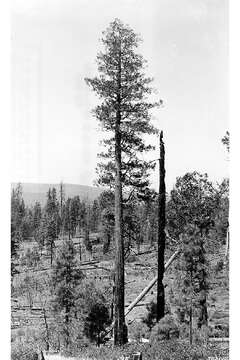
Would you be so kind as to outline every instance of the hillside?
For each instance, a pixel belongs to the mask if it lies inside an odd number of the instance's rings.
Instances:
[[[23,197],[25,204],[29,206],[33,205],[37,200],[42,205],[44,205],[46,201],[46,196],[47,192],[50,187],[55,187],[58,193],[59,192],[60,184],[56,184],[26,183],[21,183],[23,191]],[[99,196],[104,189],[96,187],[91,186],[72,184],[64,184],[64,190],[66,198],[75,196],[79,195],[81,199],[89,200],[91,202]],[[11,186],[13,188],[17,187],[17,183],[12,183]]]

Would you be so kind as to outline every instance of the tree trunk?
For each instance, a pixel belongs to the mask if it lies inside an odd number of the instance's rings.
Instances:
[[[191,346],[192,344],[193,339],[192,332],[193,328],[192,327],[193,323],[192,325],[192,313],[193,315],[192,306],[192,301],[193,293],[193,289],[192,284],[193,286],[193,282],[192,271],[191,273],[191,287],[190,302],[190,306],[189,323],[189,341]]]
[[[114,322],[114,345],[122,345],[127,342],[126,327],[125,323],[124,308],[124,246],[123,235],[122,212],[122,178],[121,169],[122,165],[121,154],[121,131],[120,127],[121,121],[121,51],[120,49],[119,58],[118,81],[118,108],[116,113],[115,128],[115,241],[116,245],[115,266],[115,290],[114,313],[115,317]]]
[[[199,317],[198,320],[198,328],[201,328],[203,325],[206,326],[208,325],[208,321],[207,302],[207,288],[206,273],[204,269],[202,269],[201,272],[201,276],[199,280],[200,284],[200,290],[201,290],[199,303],[200,311]],[[201,250],[202,254],[200,260],[203,264],[206,261],[204,257],[203,237],[201,237]]]
[[[70,341],[69,336],[70,338],[69,329],[69,313],[70,309],[69,305],[66,305],[65,312],[65,323],[66,329],[65,327],[66,341],[66,346],[67,350],[69,346],[69,339]]]
[[[44,309],[43,307],[43,314],[44,320],[46,331],[46,340],[47,338],[46,344],[47,346],[46,351],[49,351],[50,344],[50,340],[49,331],[47,320],[45,307]]]
[[[163,138],[163,133],[161,130],[160,139],[160,148],[159,171],[159,193],[158,202],[159,200],[158,209],[158,270],[157,293],[157,321],[164,317],[165,309],[165,298],[163,281],[164,271],[164,263],[165,241],[165,225],[166,221],[165,216],[165,204],[166,200],[165,189],[165,152]]]
[[[79,238],[79,259],[81,263],[82,258],[81,249],[81,242]]]
[[[61,181],[60,186],[60,211],[61,227],[61,237],[63,240],[63,225],[64,227],[63,220],[63,199],[64,195],[63,184]]]
[[[53,258],[53,243],[51,239],[51,243],[50,247],[51,245],[50,250],[50,262],[52,268]]]
[[[192,337],[193,339],[192,334],[192,299],[191,297],[190,309],[190,313],[189,317],[190,315],[189,324],[189,340],[191,346],[192,344]]]

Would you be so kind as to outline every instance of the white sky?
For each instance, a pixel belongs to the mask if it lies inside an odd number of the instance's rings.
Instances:
[[[220,141],[228,127],[228,17],[227,0],[120,0],[116,2],[111,0],[12,0],[12,177],[12,181],[31,182],[63,182],[91,185],[95,179],[96,153],[99,149],[98,142],[102,135],[98,130],[98,124],[90,113],[96,102],[96,98],[84,82],[84,77],[90,77],[96,74],[95,58],[99,49],[101,33],[116,16],[142,35],[143,42],[139,51],[148,61],[149,65],[147,75],[154,77],[154,84],[165,107],[154,112],[154,123],[159,129],[163,129],[166,147],[166,175],[168,188],[172,186],[176,177],[193,170],[207,172],[212,180],[219,180],[228,175],[228,165],[224,148]],[[154,186],[157,182],[157,170],[152,178]],[[156,152],[149,157],[153,159],[158,157]],[[157,143],[156,139],[151,139],[151,143]]]

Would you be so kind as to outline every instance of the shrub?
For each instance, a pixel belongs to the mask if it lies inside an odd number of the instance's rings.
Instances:
[[[229,337],[229,324],[218,324],[213,327],[213,326],[209,328],[209,336],[212,337],[220,338],[225,337]]]
[[[111,318],[110,320],[108,309],[104,304],[100,303],[95,303],[91,308],[88,315],[85,320],[84,325],[84,334],[91,340],[89,341],[96,342],[97,346],[98,344],[99,346],[102,341],[101,336],[101,334],[106,328],[108,326],[111,324]]]
[[[31,250],[32,249],[28,248],[27,249],[24,254],[21,258],[20,262],[22,266],[32,267],[37,266],[40,260],[40,256],[38,251],[36,247]]]
[[[153,301],[151,301],[150,304],[147,305],[147,310],[148,312],[146,316],[143,320],[143,323],[147,325],[150,331],[156,323],[157,313],[157,304]],[[167,304],[166,303],[165,310],[165,315],[169,315],[171,313],[170,306]]]
[[[169,315],[167,315],[159,321],[153,328],[151,332],[150,341],[152,343],[156,341],[164,340],[168,340],[172,337],[178,337],[179,335],[179,329],[173,317]]]
[[[223,270],[224,265],[224,261],[223,260],[219,260],[216,265],[215,268],[215,273],[217,273]]]
[[[195,344],[206,344],[208,340],[210,331],[209,332],[209,328],[207,326],[203,326],[199,329],[195,329],[193,333],[193,340]]]
[[[132,339],[137,341],[141,341],[142,338],[149,338],[149,330],[147,326],[147,325],[142,322],[136,322],[136,321],[129,325],[128,330],[129,339]]]

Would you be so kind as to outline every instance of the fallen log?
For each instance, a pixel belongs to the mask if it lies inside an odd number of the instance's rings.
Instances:
[[[208,341],[211,342],[229,342],[229,338],[209,338]]]
[[[157,281],[157,275],[149,284],[138,296],[128,307],[125,311],[125,317],[129,314],[134,307],[141,301],[143,297],[147,294]],[[178,249],[170,258],[165,265],[164,270],[165,268],[165,272],[178,255],[180,253],[180,249]],[[113,322],[110,327],[105,333],[103,336],[105,337],[112,331],[114,324]]]
[[[128,307],[125,312],[125,316],[127,316],[130,312],[142,299],[151,289],[155,284],[157,281],[157,276],[154,277],[154,278],[148,285],[138,296]],[[177,256],[179,254],[180,250],[177,250],[170,258],[165,265],[165,271],[167,270],[169,266],[170,266]]]

